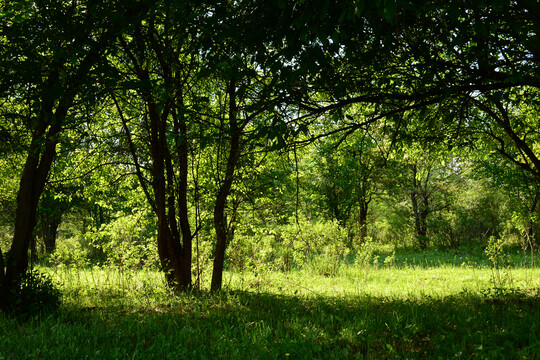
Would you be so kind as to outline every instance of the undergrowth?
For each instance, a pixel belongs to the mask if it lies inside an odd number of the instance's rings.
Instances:
[[[59,308],[61,299],[61,293],[57,285],[52,281],[51,277],[37,270],[30,270],[22,276],[18,282],[9,289],[10,294],[1,294],[3,297],[0,309],[6,313],[24,317],[29,317],[43,313],[50,313],[55,311]]]

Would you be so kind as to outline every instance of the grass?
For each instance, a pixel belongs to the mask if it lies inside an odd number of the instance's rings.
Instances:
[[[536,359],[540,351],[540,269],[517,265],[498,271],[498,283],[494,282],[496,273],[479,258],[439,252],[420,254],[397,253],[391,261],[383,261],[391,254],[380,254],[379,261],[363,267],[352,263],[342,265],[332,277],[314,266],[283,273],[259,271],[225,274],[225,291],[216,295],[200,292],[174,295],[165,288],[162,274],[156,271],[101,268],[70,269],[66,268],[44,268],[62,288],[64,304],[58,313],[22,320],[0,315],[0,359],[324,359],[439,359]]]

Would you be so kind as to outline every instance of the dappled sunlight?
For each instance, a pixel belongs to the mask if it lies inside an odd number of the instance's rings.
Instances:
[[[540,77],[540,1],[279,0],[193,1],[141,0],[0,0],[0,359],[434,359],[536,359],[540,353]]]

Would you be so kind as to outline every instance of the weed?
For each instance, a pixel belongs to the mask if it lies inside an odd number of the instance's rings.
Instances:
[[[30,270],[18,282],[18,283],[10,289],[11,293],[4,295],[4,305],[6,312],[17,315],[26,316],[30,316],[44,312],[49,312],[57,310],[60,304],[61,295],[59,290],[50,277],[36,270]]]
[[[507,282],[511,283],[512,279],[509,272],[509,269],[512,264],[510,257],[504,252],[504,247],[507,242],[503,239],[498,239],[492,236],[489,240],[485,252],[491,263],[492,267],[492,281],[494,287],[504,287]],[[505,269],[507,270],[503,275],[507,276],[501,276],[501,269]]]

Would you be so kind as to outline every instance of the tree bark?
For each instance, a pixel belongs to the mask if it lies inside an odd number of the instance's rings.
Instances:
[[[192,235],[189,223],[188,197],[188,163],[189,151],[187,141],[187,128],[183,114],[176,113],[175,108],[183,108],[182,89],[179,79],[171,69],[171,64],[165,60],[166,55],[174,50],[160,43],[153,33],[143,34],[139,28],[134,34],[138,44],[143,44],[145,49],[150,47],[157,56],[165,83],[169,89],[176,89],[176,93],[170,93],[162,106],[157,106],[160,101],[150,88],[137,89],[146,106],[146,115],[149,120],[144,130],[148,132],[149,137],[150,155],[152,163],[150,171],[152,194],[146,186],[146,180],[142,173],[136,148],[129,130],[128,124],[121,111],[120,104],[115,100],[125,130],[130,152],[134,160],[140,184],[157,218],[157,244],[160,261],[168,285],[177,290],[186,290],[192,287],[191,273],[192,245]],[[149,56],[138,48],[133,48],[121,37],[120,42],[126,54],[130,59],[137,77],[142,82],[151,84],[148,66],[141,60]],[[170,147],[166,136],[171,134],[169,126],[171,117],[173,124],[172,133],[178,141],[176,147]],[[179,174],[176,175],[174,160],[178,160]],[[154,27],[152,22],[150,28]]]
[[[84,22],[80,26],[89,26],[79,34],[74,35],[74,41],[83,41],[80,45],[86,54],[72,73],[64,66],[67,60],[64,56],[60,56],[60,51],[51,57],[51,61],[44,69],[51,69],[44,82],[39,81],[39,91],[35,94],[41,98],[40,108],[31,110],[33,118],[31,122],[32,138],[19,184],[13,239],[10,251],[5,263],[6,268],[5,273],[0,279],[0,291],[5,295],[9,294],[13,286],[28,269],[28,252],[37,219],[37,210],[40,197],[42,193],[53,161],[56,155],[56,146],[58,142],[58,136],[62,130],[63,124],[69,110],[72,106],[74,100],[88,80],[88,76],[92,68],[101,58],[102,54],[123,30],[119,27],[128,23],[113,24],[95,38],[94,28],[96,24],[92,20],[92,24]],[[146,6],[141,6],[125,12],[126,18],[136,21],[136,17],[145,13]],[[61,51],[60,45],[52,41],[50,45]],[[89,42],[85,41],[90,38],[94,38]],[[31,79],[37,82],[41,79]]]
[[[411,193],[411,200],[414,214],[416,235],[418,243],[421,249],[425,249],[427,246],[427,217],[429,213],[429,200],[422,187],[421,181],[417,180],[417,164],[412,164],[413,182],[413,189]]]
[[[192,286],[191,278],[192,248],[192,240],[193,236],[189,221],[188,198],[188,191],[189,151],[187,139],[187,129],[186,120],[183,114],[179,116],[173,112],[173,118],[175,122],[175,131],[181,140],[177,147],[179,166],[179,178],[177,191],[178,207],[178,219],[182,239],[183,273],[185,276],[189,276],[189,282],[188,287]]]
[[[42,114],[43,117],[50,116],[55,118],[55,122],[47,130],[46,123],[34,135],[19,184],[15,222],[14,234],[10,251],[6,263],[6,271],[3,283],[9,289],[28,269],[28,250],[31,243],[36,222],[39,199],[42,192],[56,152],[57,136],[61,129],[61,124],[67,112],[67,107],[57,110],[56,114]],[[40,146],[44,142],[44,147]]]
[[[358,218],[360,229],[360,236],[361,240],[362,240],[366,239],[368,234],[367,231],[367,219],[368,215],[369,203],[370,201],[365,199],[361,199],[360,203],[359,220]]]
[[[229,237],[225,212],[227,198],[230,193],[234,177],[234,173],[237,165],[241,150],[240,142],[241,130],[238,125],[236,97],[236,79],[232,78],[228,86],[229,104],[229,114],[230,132],[231,136],[229,145],[230,145],[226,169],[225,176],[217,195],[214,210],[214,226],[216,234],[216,244],[211,285],[211,291],[214,292],[220,291],[222,287],[222,280],[224,265],[225,253]]]
[[[52,254],[56,248],[57,231],[61,221],[63,209],[59,211],[57,207],[57,209],[51,209],[47,212],[43,212],[40,216],[39,219],[41,230],[41,236],[43,240],[45,247],[45,254]]]
[[[150,94],[146,94],[145,99],[148,106],[150,121],[152,164],[152,174],[156,213],[158,220],[158,231],[157,240],[159,257],[169,286],[179,290],[183,290],[191,287],[191,261],[187,262],[184,255],[185,251],[182,247],[176,216],[176,211],[174,191],[174,181],[172,174],[171,155],[167,147],[166,128],[166,119],[169,114],[159,114],[157,107]]]

